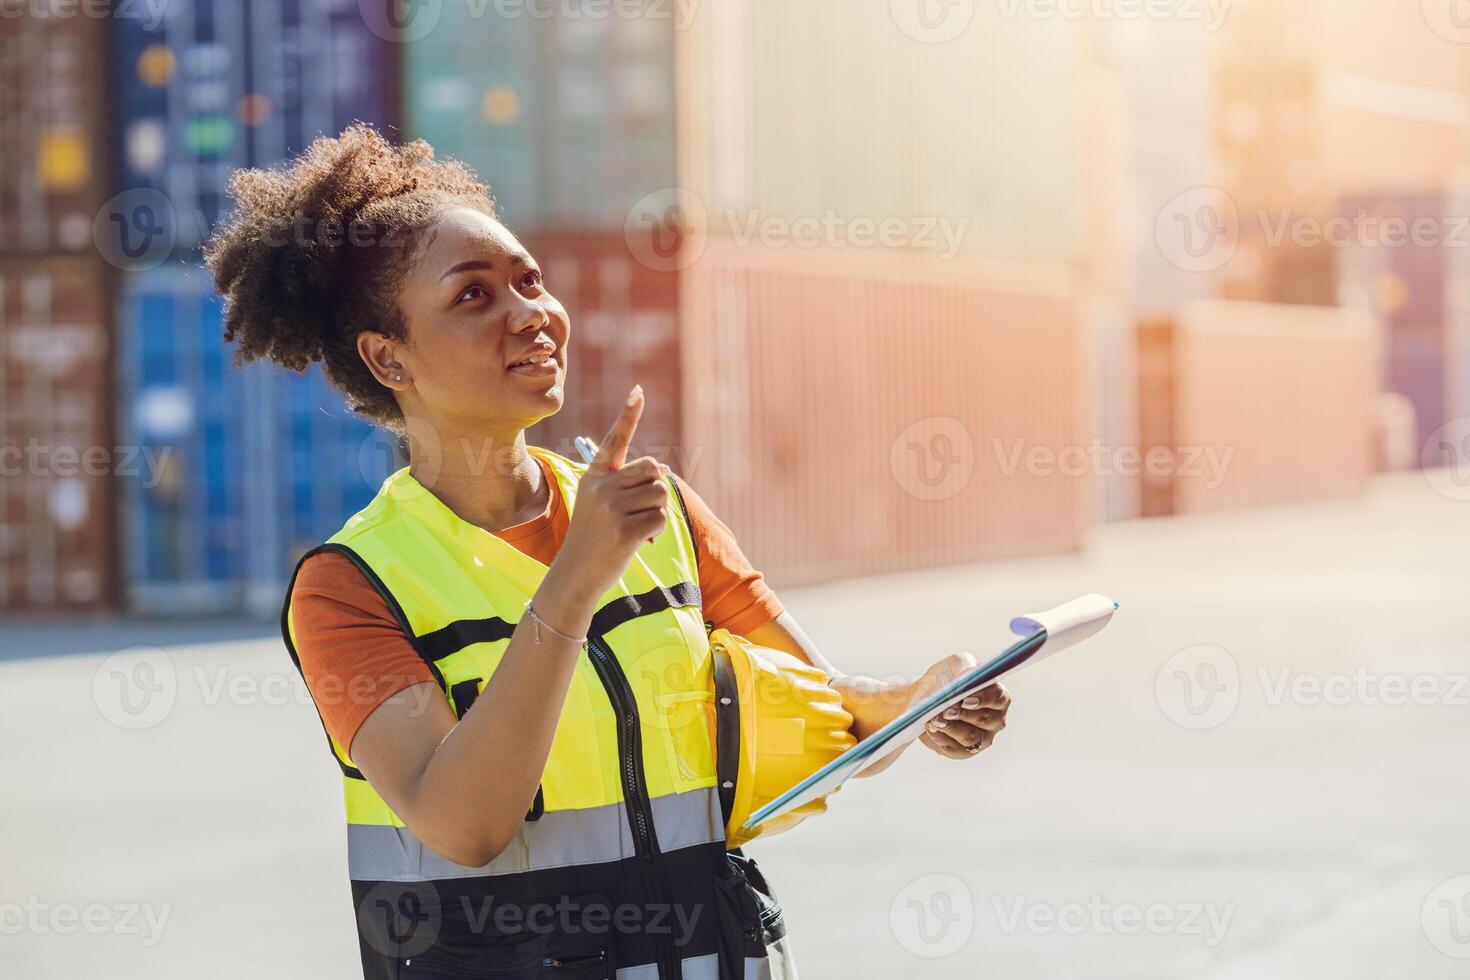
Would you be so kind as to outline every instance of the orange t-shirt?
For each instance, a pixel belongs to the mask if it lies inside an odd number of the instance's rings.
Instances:
[[[435,681],[381,596],[348,558],[328,551],[311,557],[300,567],[291,596],[293,634],[304,677],[330,736],[347,749],[364,721],[383,701],[411,685]],[[676,476],[675,480],[686,505],[698,553],[698,575],[706,620],[740,635],[778,618],[784,609],[780,602],[740,549],[730,529],[720,522],[692,489]],[[544,462],[538,459],[551,491],[546,511],[530,521],[493,533],[532,558],[549,565],[559,551],[570,521],[557,483]]]

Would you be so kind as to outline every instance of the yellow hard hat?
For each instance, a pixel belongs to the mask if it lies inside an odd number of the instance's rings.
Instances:
[[[826,809],[826,799],[822,797],[749,831],[741,828],[749,815],[857,743],[850,730],[853,718],[842,706],[841,696],[828,685],[826,674],[792,654],[755,645],[723,628],[710,633],[715,701],[713,716],[719,794],[726,824],[727,848],[735,848],[757,837],[779,833]]]

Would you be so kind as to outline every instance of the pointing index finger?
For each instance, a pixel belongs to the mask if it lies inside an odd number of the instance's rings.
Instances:
[[[642,414],[645,400],[641,385],[634,385],[619,416],[613,424],[591,464],[593,468],[607,470],[619,470],[624,464],[637,426]]]

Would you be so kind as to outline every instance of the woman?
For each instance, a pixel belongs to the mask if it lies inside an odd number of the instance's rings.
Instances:
[[[410,465],[387,480],[374,502],[299,564],[283,614],[283,632],[317,705],[343,775],[352,881],[365,974],[368,978],[537,975],[666,977],[795,976],[778,908],[753,861],[725,848],[706,726],[680,723],[682,706],[709,695],[708,628],[723,627],[825,670],[863,737],[972,661],[966,654],[944,659],[917,681],[886,684],[838,673],[816,650],[699,496],[652,458],[627,459],[644,401],[635,386],[590,466],[527,445],[524,430],[562,407],[572,325],[531,256],[497,219],[489,190],[458,162],[437,160],[424,142],[394,147],[363,125],[334,139],[320,139],[286,170],[238,172],[231,183],[237,210],[206,253],[219,290],[229,301],[226,335],[242,361],[265,357],[298,371],[317,359],[355,410],[406,439]],[[932,722],[923,742],[947,758],[971,758],[1003,728],[1009,697],[997,686]]]

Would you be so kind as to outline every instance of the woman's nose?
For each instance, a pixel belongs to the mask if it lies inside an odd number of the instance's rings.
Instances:
[[[519,309],[514,310],[510,315],[510,329],[512,333],[520,334],[528,331],[544,329],[550,325],[551,318],[544,308],[538,303],[523,301]]]

